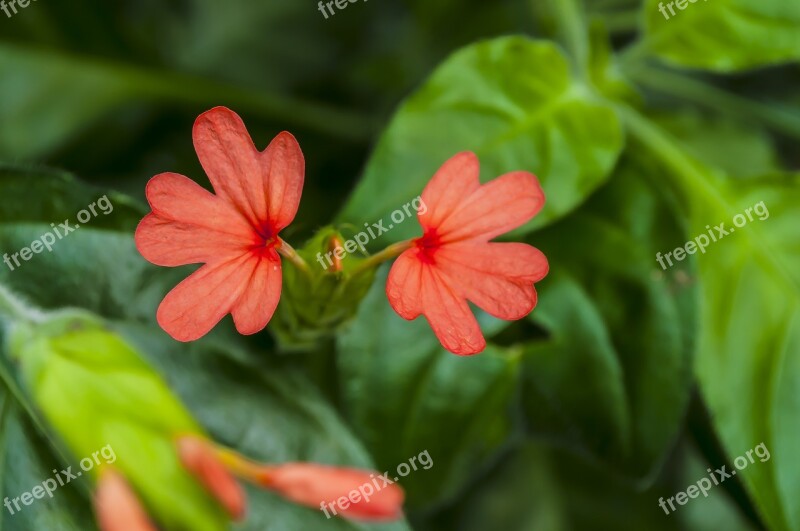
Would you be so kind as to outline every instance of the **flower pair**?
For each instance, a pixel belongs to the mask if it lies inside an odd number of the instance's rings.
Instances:
[[[186,177],[171,173],[157,175],[148,183],[146,194],[152,209],[136,230],[136,244],[143,257],[160,266],[175,266],[196,263],[205,264],[177,286],[163,300],[156,316],[161,327],[175,339],[188,342],[204,335],[229,312],[239,332],[250,335],[266,327],[280,299],[282,274],[279,253],[296,262],[299,257],[278,235],[295,218],[304,179],[304,158],[295,138],[287,132],[280,133],[262,153],[256,149],[240,117],[227,108],[217,107],[199,116],[193,130],[194,147],[216,193],[210,193]],[[489,242],[494,238],[528,222],[544,205],[544,195],[534,174],[513,171],[481,186],[477,156],[467,152],[456,155],[442,166],[421,194],[428,210],[417,214],[423,230],[422,237],[392,247],[402,252],[391,270],[385,291],[392,306],[405,320],[424,315],[444,348],[462,356],[482,352],[486,343],[467,301],[472,302],[493,316],[509,320],[522,318],[534,308],[537,298],[534,284],[545,276],[549,267],[543,253],[526,244]]]

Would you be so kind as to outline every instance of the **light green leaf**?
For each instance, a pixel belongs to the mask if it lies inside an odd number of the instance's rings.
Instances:
[[[720,0],[702,1],[682,0],[676,1],[648,0],[643,4],[645,23],[645,39],[644,44],[649,52],[656,56],[679,66],[723,72],[733,72],[800,60],[800,3],[782,0]],[[666,13],[659,11],[660,5]]]
[[[442,64],[419,90],[401,105],[381,138],[353,195],[339,216],[339,220],[360,224],[366,221],[379,221],[420,193],[434,173],[447,159],[459,152],[469,150],[476,152],[481,160],[483,181],[513,170],[526,170],[535,173],[541,181],[548,199],[543,211],[522,231],[545,225],[573,210],[608,177],[624,142],[615,111],[572,77],[569,64],[561,50],[551,43],[519,37],[504,37],[472,45],[457,52]],[[396,241],[417,235],[420,228],[414,223],[406,223],[390,230],[382,241]]]

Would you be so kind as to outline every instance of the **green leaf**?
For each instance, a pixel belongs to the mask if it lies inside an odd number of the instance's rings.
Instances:
[[[401,479],[401,485],[407,489],[409,509],[419,510],[436,505],[456,495],[503,445],[512,428],[510,411],[519,365],[519,351],[489,346],[483,354],[471,357],[460,357],[443,351],[423,317],[409,323],[396,315],[389,305],[385,295],[386,268],[385,267],[362,304],[355,320],[339,337],[337,345],[342,406],[345,414],[381,469],[394,473],[398,466],[426,450],[435,464],[428,470],[420,469]]]
[[[750,177],[775,171],[779,168],[778,155],[768,134],[762,129],[727,118],[713,118],[689,111],[651,114],[650,118],[681,142],[685,150],[694,157],[711,167],[716,167],[735,177]]]
[[[469,46],[455,53],[438,68],[420,89],[401,105],[381,138],[353,195],[338,219],[359,224],[383,219],[405,202],[420,194],[436,170],[449,158],[459,152],[469,150],[476,152],[481,160],[483,181],[513,170],[533,171],[540,179],[548,199],[542,212],[523,231],[545,225],[570,212],[607,178],[622,147],[623,139],[618,119],[613,109],[572,78],[569,64],[560,49],[550,43],[519,37],[504,37]],[[413,223],[406,223],[391,229],[381,241],[396,241],[417,235],[420,229]]]
[[[132,236],[135,226],[144,214],[144,208],[123,195],[100,190],[82,183],[65,173],[45,169],[0,167],[0,248],[9,261],[0,265],[0,283],[10,286],[40,307],[51,308],[78,306],[108,317],[135,317],[152,321],[157,304],[169,286],[176,284],[184,269],[171,270],[155,268],[146,262],[135,249]],[[50,252],[45,247],[25,261],[23,256],[12,256],[48,234],[53,241]],[[85,225],[77,222],[79,212],[98,202],[105,195],[114,209],[95,207],[96,214]],[[81,227],[69,233],[59,226],[66,221]]]
[[[526,443],[507,455],[496,469],[489,474],[479,488],[461,502],[454,518],[459,524],[459,531],[482,531],[488,529],[501,529],[505,531],[533,531],[541,529],[552,531],[605,531],[611,529],[622,531],[704,531],[715,528],[740,531],[751,529],[742,518],[722,487],[716,487],[684,506],[675,505],[679,510],[666,515],[659,506],[659,498],[669,498],[707,475],[706,464],[689,444],[682,444],[666,470],[650,488],[642,491],[593,463],[561,449],[538,443]]]
[[[632,477],[645,479],[653,473],[675,440],[690,396],[693,336],[695,324],[695,292],[687,283],[692,268],[663,272],[655,260],[656,252],[675,248],[686,239],[675,205],[642,177],[657,170],[631,153],[625,156],[611,182],[574,215],[531,238],[550,260],[551,273],[537,288],[542,298],[529,318],[550,332],[550,340],[529,344],[524,359],[524,405],[533,436],[555,438]]]
[[[61,470],[65,468],[63,461],[57,459],[41,434],[32,424],[26,415],[7,393],[6,389],[0,383],[0,499],[9,499],[12,505],[10,510],[4,506],[0,507],[0,531],[13,531],[23,529],[44,529],[55,531],[89,531],[96,528],[85,494],[88,478],[81,478],[53,491],[53,498],[46,497],[27,507],[18,501],[21,511],[15,510],[14,499],[50,478],[54,478],[53,469]]]
[[[720,0],[704,1],[678,0],[672,7],[673,15],[669,7],[674,3],[661,0],[647,0],[643,5],[645,24],[645,39],[643,44],[651,54],[679,66],[722,72],[734,72],[800,60],[800,3],[781,0]],[[666,16],[659,11],[660,4],[666,12]]]
[[[796,243],[797,229],[800,224],[797,208],[800,197],[800,175],[770,175],[757,179],[726,181],[686,156],[669,136],[632,111],[625,111],[626,119],[633,132],[668,171],[669,182],[684,198],[692,234],[720,233],[712,228],[724,222],[723,230],[735,230],[712,244],[698,260],[701,295],[697,374],[714,422],[728,456],[733,459],[763,442],[773,457],[764,463],[757,462],[738,474],[770,529],[797,529],[800,525],[800,510],[795,501],[800,494],[797,419],[800,413],[800,249]],[[740,227],[734,227],[734,216],[739,216]]]

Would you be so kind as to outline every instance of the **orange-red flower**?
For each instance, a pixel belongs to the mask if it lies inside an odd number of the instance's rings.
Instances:
[[[423,236],[413,241],[412,246],[401,254],[391,268],[386,287],[389,303],[399,315],[409,321],[424,314],[440,342],[447,350],[460,355],[477,354],[485,348],[486,342],[467,301],[471,302],[497,318],[515,320],[524,317],[535,307],[538,297],[533,283],[540,281],[548,272],[548,261],[539,250],[527,244],[489,242],[494,238],[522,225],[534,217],[543,206],[545,198],[537,179],[532,173],[518,171],[503,175],[484,185],[479,183],[479,163],[475,153],[465,152],[453,157],[440,168],[420,196],[428,208],[417,216],[423,229]]]
[[[164,173],[151,178],[145,190],[152,211],[139,224],[135,237],[137,248],[145,258],[156,265],[169,266],[204,263],[199,269],[180,283],[164,298],[157,312],[157,319],[161,327],[175,339],[187,342],[202,337],[227,314],[231,313],[237,329],[241,334],[253,334],[263,329],[273,315],[281,294],[282,270],[278,250],[285,244],[277,234],[293,220],[299,205],[304,178],[304,158],[297,141],[289,132],[280,133],[262,153],[256,149],[240,117],[228,108],[217,107],[199,116],[194,125],[193,140],[199,159],[213,186],[215,194],[209,192],[188,178],[174,173]]]

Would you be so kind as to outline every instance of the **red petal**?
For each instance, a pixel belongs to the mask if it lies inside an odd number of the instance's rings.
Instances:
[[[330,517],[337,514],[348,518],[360,520],[393,520],[402,517],[401,511],[405,492],[396,484],[385,485],[378,473],[363,470],[333,467],[308,463],[289,463],[270,468],[266,474],[266,482],[264,486],[273,489],[292,501],[318,509],[325,509]]]
[[[424,228],[437,227],[452,214],[459,209],[460,205],[474,192],[480,188],[479,175],[479,162],[477,156],[471,152],[463,152],[454,156],[444,163],[424,189],[421,198],[428,210],[419,216],[420,223]]]
[[[167,294],[157,311],[157,319],[161,327],[177,341],[190,341],[198,339],[210,331],[231,309],[242,295],[249,287],[248,283],[258,262],[258,258],[247,252],[240,256],[223,262],[206,264],[181,282]],[[271,250],[274,260],[279,260],[275,251]]]
[[[548,261],[538,249],[524,243],[491,243],[459,242],[452,244],[443,245],[435,254],[436,264],[447,278],[454,289],[488,313],[498,318],[509,320],[520,319],[529,313],[536,305],[537,297],[533,283],[542,279],[548,273]]]
[[[121,475],[110,469],[105,469],[100,475],[94,500],[95,510],[100,531],[156,531],[155,527],[150,521],[144,509],[127,483]]]
[[[205,441],[195,436],[184,436],[177,441],[178,450],[182,463],[191,473],[197,477],[208,490],[226,509],[233,519],[238,520],[244,516],[246,502],[243,490],[231,474],[220,461],[217,456],[214,448]]]
[[[437,264],[423,263],[418,257],[419,249],[413,248],[402,253],[392,266],[387,280],[386,293],[391,306],[402,317],[410,321],[423,313],[444,348],[455,354],[464,355],[476,354],[482,351],[486,344],[477,322],[467,303],[464,295],[454,290],[438,269],[438,257],[441,250],[436,252]]]
[[[519,227],[534,217],[543,206],[545,198],[537,179],[533,174],[525,172],[512,172],[499,177],[481,187],[460,204],[458,209],[436,228],[442,242],[452,242],[460,240],[473,239],[488,241],[497,236]]]
[[[301,149],[294,136],[287,132],[282,132],[274,138],[267,148],[263,156],[269,161],[269,171],[266,177],[267,183],[269,214],[269,219],[277,231],[289,225],[293,220],[298,209],[304,182],[305,162]]]
[[[232,314],[237,330],[242,334],[247,335],[254,334],[265,328],[274,313],[280,299],[282,286],[282,274],[281,263],[277,255],[274,260],[262,257],[256,266],[248,282],[248,287],[233,307]]]
[[[486,343],[476,319],[463,296],[457,294],[435,265],[429,264],[423,264],[422,271],[422,291],[424,314],[435,334],[444,348],[457,355],[471,355],[479,353],[485,349]]]
[[[147,183],[146,194],[153,211],[144,218],[137,228],[135,238],[137,248],[148,261],[161,266],[174,266],[213,261],[241,250],[255,243],[258,237],[245,219],[229,205],[184,176],[172,173],[164,173],[154,177]]]
[[[285,132],[278,135],[263,154],[257,150],[241,118],[231,110],[223,107],[217,107],[200,115],[195,123],[193,133],[194,145],[201,163],[219,197],[229,202],[255,227],[261,227],[268,221],[276,232],[290,223],[296,212],[303,183],[304,161],[300,148],[293,136]]]
[[[386,286],[387,297],[393,309],[404,319],[413,320],[423,312],[422,299],[422,263],[417,257],[418,250],[413,248],[403,252],[397,259],[392,266],[389,273]]]
[[[194,225],[166,220],[152,213],[145,216],[136,228],[135,239],[137,248],[144,258],[153,264],[172,267],[183,265],[210,262],[218,262],[231,256],[242,255],[254,242],[240,236],[207,229]]]

